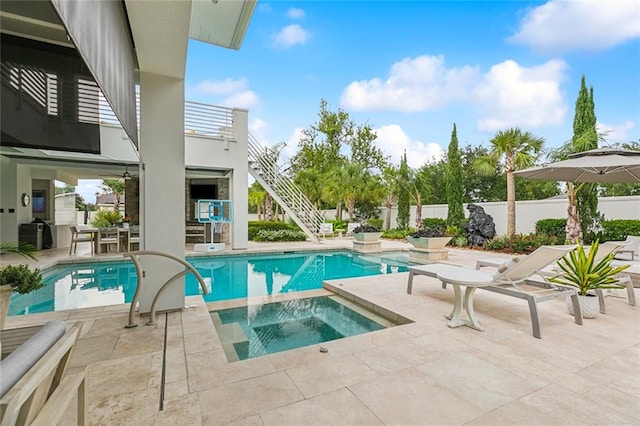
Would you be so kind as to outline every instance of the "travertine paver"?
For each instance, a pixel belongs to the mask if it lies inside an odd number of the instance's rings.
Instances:
[[[159,412],[164,315],[159,315],[157,326],[144,326],[145,319],[135,318],[141,326],[126,330],[128,306],[111,306],[8,318],[7,327],[40,324],[51,318],[85,322],[81,337],[71,362],[72,372],[87,366],[89,424],[198,425],[403,424],[407,425],[580,424],[640,424],[640,308],[627,305],[625,299],[608,297],[606,314],[577,326],[566,312],[562,299],[539,304],[543,340],[532,338],[528,307],[524,301],[478,290],[474,308],[486,331],[447,328],[445,316],[453,305],[452,289],[442,289],[438,280],[417,276],[412,296],[405,293],[408,273],[340,280],[332,281],[341,291],[412,319],[414,323],[325,343],[328,353],[320,353],[316,345],[229,364],[208,311],[219,306],[238,306],[238,300],[207,305],[199,296],[187,297],[187,309],[167,316],[168,343],[164,410]],[[473,267],[474,259],[487,254],[452,249],[449,261]],[[325,248],[348,246],[349,240],[326,241]],[[286,246],[286,250],[310,246],[297,242]],[[250,302],[268,301],[278,298],[256,298]],[[264,245],[258,251],[274,250],[274,246]],[[64,423],[70,423],[74,417],[70,412]],[[284,298],[298,297],[288,293]]]

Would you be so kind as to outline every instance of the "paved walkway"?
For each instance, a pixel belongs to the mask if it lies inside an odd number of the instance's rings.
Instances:
[[[439,281],[422,276],[416,277],[412,295],[406,293],[407,272],[398,274],[331,281],[332,285],[375,306],[410,318],[413,323],[325,343],[328,353],[321,353],[317,345],[232,363],[227,361],[209,314],[209,308],[199,296],[188,297],[186,310],[160,316],[158,326],[142,326],[125,330],[128,306],[113,306],[8,318],[7,327],[43,322],[52,317],[85,324],[72,360],[71,371],[87,367],[89,424],[182,425],[278,425],[401,424],[405,425],[586,424],[640,424],[640,325],[638,308],[627,305],[624,299],[607,297],[608,313],[579,327],[566,312],[563,300],[553,300],[539,305],[543,339],[532,338],[528,307],[524,301],[481,290],[476,293],[475,312],[486,331],[480,332],[467,328],[448,329],[446,315],[453,305],[453,290],[441,288]],[[470,266],[485,253],[463,250],[451,250],[449,262]],[[167,334],[167,369],[163,411],[159,411],[161,374],[165,329]],[[282,249],[284,245],[259,245],[256,251]],[[338,247],[341,240],[327,240],[321,246]],[[294,243],[285,248],[318,247]]]

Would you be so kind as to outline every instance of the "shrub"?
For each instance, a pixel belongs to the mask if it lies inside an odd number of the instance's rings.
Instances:
[[[603,230],[594,236],[596,237],[591,240],[599,239],[600,242],[613,241],[620,241],[625,240],[628,235],[640,235],[640,220],[635,220],[621,219],[619,220],[607,220],[602,222]]]
[[[455,238],[461,236],[465,238],[466,240],[466,231],[457,226],[447,226],[445,230],[445,232],[446,236],[450,236]]]
[[[623,240],[629,235],[640,235],[640,220],[618,219],[620,220],[608,220],[602,221],[602,231],[584,236],[586,241],[595,241],[597,238],[600,242],[613,241],[619,241]],[[566,219],[542,219],[536,222],[535,231],[538,234],[545,234],[557,237],[560,242],[565,240],[565,233]]]
[[[94,227],[101,228],[114,226],[122,220],[122,216],[118,211],[110,210],[98,210],[94,218],[91,223]]]
[[[530,253],[542,245],[553,245],[558,244],[559,239],[556,236],[544,234],[533,233],[531,234],[515,234],[510,238],[506,236],[495,236],[492,240],[485,242],[484,247],[485,249],[498,251],[505,250],[518,253]]]
[[[494,238],[488,241],[485,241],[484,246],[485,249],[498,251],[506,248],[510,245],[508,237],[504,236],[495,236]]]
[[[440,226],[444,228],[446,227],[446,220],[441,218],[426,218],[422,220],[422,227],[423,229],[436,227]]]
[[[365,222],[368,224],[379,230],[382,229],[383,225],[383,219],[377,218],[370,218]]]
[[[454,237],[450,243],[452,245],[458,247],[462,247],[467,246],[468,243],[467,238],[466,236],[456,236],[458,237]]]
[[[325,221],[328,223],[332,223],[333,224],[333,228],[335,231],[340,230],[347,230],[348,228],[348,221],[346,220],[335,219],[333,220],[329,220]]]
[[[42,274],[38,268],[32,270],[26,265],[8,265],[0,270],[0,285],[11,285],[13,290],[14,291],[20,294],[26,294],[39,289],[43,287]]]
[[[278,230],[262,230],[258,231],[256,237],[255,235],[254,241],[266,242],[289,241],[306,241],[306,235],[302,232],[298,230],[284,229]]]
[[[294,230],[299,231],[298,225],[293,224],[293,225],[285,222],[273,221],[248,221],[248,236],[249,240],[254,240],[258,233],[262,230],[274,231],[279,230]]]
[[[562,241],[564,241],[566,234],[565,230],[566,224],[566,219],[555,219],[552,218],[548,219],[542,219],[537,221],[535,225],[535,232],[539,234],[543,234],[556,236],[558,238]]]
[[[409,235],[414,232],[414,230],[410,228],[411,229],[396,229],[398,228],[389,230],[383,232],[382,237],[382,238],[391,239],[404,239]]]

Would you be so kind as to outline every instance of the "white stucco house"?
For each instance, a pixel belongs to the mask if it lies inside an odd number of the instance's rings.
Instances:
[[[135,211],[141,225],[141,248],[184,257],[184,223],[194,217],[191,193],[232,200],[235,218],[228,228],[229,245],[241,251],[247,244],[248,111],[186,102],[184,80],[189,38],[212,44],[211,49],[223,48],[240,49],[255,7],[256,0],[208,0],[154,1],[122,0],[81,2],[70,0],[3,1],[0,5],[2,76],[2,137],[0,148],[0,241],[18,241],[18,226],[39,217],[49,222],[57,234],[68,234],[69,223],[56,223],[54,181],[59,180],[75,186],[78,179],[92,179],[127,174],[127,214]],[[147,312],[159,285],[181,268],[177,265],[152,259],[144,260],[147,277],[140,303],[140,312]],[[167,292],[158,309],[178,309],[184,307],[184,286],[176,285]]]

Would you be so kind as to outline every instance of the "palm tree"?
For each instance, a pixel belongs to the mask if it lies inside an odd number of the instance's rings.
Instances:
[[[422,210],[423,202],[429,195],[431,191],[431,188],[428,182],[426,173],[423,168],[419,170],[410,170],[410,184],[409,191],[411,198],[416,204],[416,218],[415,226],[416,230],[420,230],[422,225]]]
[[[122,195],[125,191],[125,184],[124,180],[120,179],[103,179],[103,190],[108,193],[112,193],[114,196],[114,211],[120,211],[120,199]]]
[[[530,167],[537,160],[545,140],[528,132],[523,132],[517,128],[513,128],[497,132],[490,142],[491,146],[489,154],[478,158],[471,167],[480,175],[490,175],[496,173],[500,167],[506,173],[507,189],[507,206],[508,210],[507,223],[507,236],[515,235],[515,180],[514,171]]]
[[[391,165],[382,170],[382,174],[383,186],[385,190],[385,194],[383,200],[383,204],[386,209],[384,225],[384,230],[389,230],[391,221],[391,209],[396,202],[397,198],[397,186],[396,181],[397,169]]]
[[[349,163],[340,168],[335,168],[330,179],[333,183],[330,187],[330,193],[343,203],[347,210],[349,217],[349,222],[353,221],[356,203],[358,199],[366,190],[368,181],[371,180],[371,176],[367,169],[364,169],[360,163]]]
[[[258,221],[263,219],[262,215],[266,196],[266,192],[258,182],[254,182],[249,188],[248,199],[249,205],[255,207],[258,217]]]

